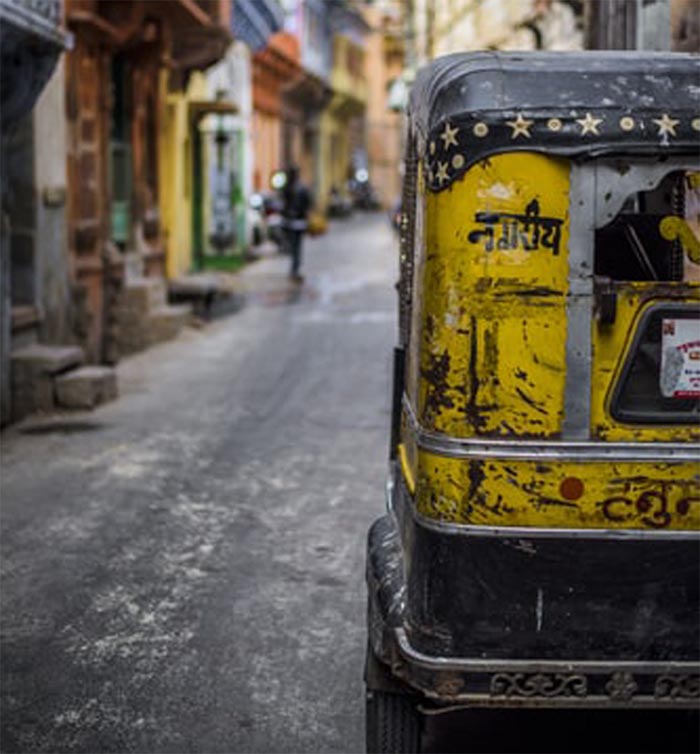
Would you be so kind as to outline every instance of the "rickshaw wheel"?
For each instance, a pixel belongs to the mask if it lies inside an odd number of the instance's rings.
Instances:
[[[411,695],[375,690],[367,691],[366,712],[366,747],[368,754],[418,754],[420,750],[420,718],[415,699]]]

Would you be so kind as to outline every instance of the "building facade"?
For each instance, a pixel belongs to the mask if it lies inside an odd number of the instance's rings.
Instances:
[[[388,208],[395,204],[401,193],[401,177],[399,168],[402,160],[402,122],[401,103],[392,102],[392,94],[401,83],[404,68],[405,50],[403,30],[403,7],[395,2],[367,6],[365,17],[370,30],[367,36],[367,70],[372,72],[367,77],[368,89],[366,135],[369,170],[369,178],[383,207]]]
[[[348,181],[352,179],[356,169],[367,169],[366,132],[366,115],[368,91],[366,64],[366,40],[369,28],[361,14],[348,4],[335,4],[329,7],[329,17],[333,43],[331,79],[332,95],[320,119],[320,157],[323,168],[318,190],[317,202],[324,209],[332,192],[346,194]]]
[[[318,196],[321,185],[323,170],[321,159],[321,114],[330,101],[332,93],[330,82],[332,62],[332,35],[327,4],[319,0],[286,0],[284,4],[285,14],[285,30],[290,33],[299,41],[300,55],[300,67],[296,77],[285,84],[282,89],[282,160],[284,165],[298,165],[303,183],[310,187],[314,197]]]
[[[700,52],[700,4],[693,0],[600,0],[595,3],[586,3],[585,10],[586,46],[590,49],[629,49],[689,52]]]
[[[568,50],[583,49],[582,3],[575,0],[414,0],[407,21],[407,38],[411,46],[407,56],[415,68],[436,57],[454,52],[490,49],[513,50]]]
[[[292,34],[286,31],[280,31],[271,36],[265,48],[256,52],[253,57],[253,108],[254,190],[259,191],[269,190],[271,177],[274,172],[284,168],[287,160],[294,160],[298,154],[299,144],[295,140],[296,130],[282,99],[283,90],[299,77],[301,68],[299,40]],[[285,117],[288,124],[284,129]]]
[[[57,0],[8,0],[0,5],[0,161],[2,165],[0,240],[0,426],[18,417],[18,406],[13,394],[17,376],[12,357],[16,351],[41,340],[50,343],[60,342],[70,336],[69,303],[69,273],[65,241],[65,206],[66,190],[63,94],[65,70],[61,61],[62,52],[73,43],[65,29],[61,3]]]
[[[68,245],[73,265],[76,301],[76,334],[90,362],[114,363],[120,355],[143,348],[177,326],[179,314],[166,308],[163,280],[166,270],[166,248],[160,212],[161,164],[159,137],[163,123],[162,95],[164,86],[170,91],[184,88],[192,71],[204,68],[221,57],[230,41],[228,3],[221,1],[170,0],[166,2],[93,0],[66,0],[66,18],[75,38],[74,48],[67,56],[66,108],[68,117]]]
[[[252,231],[249,219],[249,200],[253,190],[252,77],[251,50],[242,42],[236,41],[229,47],[225,58],[206,72],[210,98],[230,103],[231,111],[227,114],[210,114],[204,125],[204,130],[209,143],[209,153],[214,157],[210,162],[209,210],[206,216],[206,235],[210,240],[217,234],[218,208],[222,206],[223,194],[228,193],[228,220],[222,219],[222,225],[230,226],[233,235],[232,246],[236,253],[243,253],[252,242]],[[210,242],[210,249],[213,254],[218,248]]]

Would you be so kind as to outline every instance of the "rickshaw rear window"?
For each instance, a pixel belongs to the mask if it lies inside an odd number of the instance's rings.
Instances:
[[[674,424],[697,423],[700,419],[700,311],[695,307],[687,305],[666,305],[652,308],[642,318],[620,379],[614,392],[611,404],[611,414],[616,420],[631,423],[657,423]]]
[[[620,281],[700,281],[700,174],[696,172],[672,171],[652,191],[641,191],[630,196],[616,217],[606,225],[595,232],[595,274],[599,277]]]

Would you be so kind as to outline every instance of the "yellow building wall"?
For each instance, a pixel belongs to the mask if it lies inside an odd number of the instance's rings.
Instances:
[[[331,188],[334,184],[343,195],[352,156],[352,136],[348,125],[351,119],[365,115],[368,92],[365,70],[365,51],[342,35],[336,35],[334,42],[334,64],[331,74],[331,84],[334,91],[333,98],[320,118],[320,154],[321,166],[316,203],[320,210],[326,209]],[[351,70],[350,60],[354,60],[355,70]]]
[[[202,73],[193,73],[185,91],[167,92],[167,73],[163,72],[160,83],[162,110],[159,138],[159,173],[160,189],[159,202],[162,226],[166,249],[166,273],[169,279],[187,273],[193,268],[192,222],[192,137],[189,119],[189,106],[191,102],[208,99],[208,88],[206,79]]]
[[[319,151],[318,156],[320,167],[318,174],[316,204],[320,211],[325,211],[327,207],[330,188],[332,184],[332,179],[331,172],[332,168],[331,153],[331,135],[333,128],[333,117],[326,109],[321,115],[319,123]]]
[[[321,178],[319,182],[319,194],[316,198],[316,204],[319,210],[324,211],[327,207],[331,189],[334,185],[338,190],[341,196],[347,196],[346,185],[349,177],[348,173],[352,158],[352,144],[348,130],[347,117],[342,112],[336,112],[330,108],[322,114],[320,129],[321,147],[320,152],[322,164]]]

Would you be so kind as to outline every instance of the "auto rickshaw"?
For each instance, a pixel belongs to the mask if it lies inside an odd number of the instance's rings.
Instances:
[[[700,700],[699,630],[700,498],[700,249],[697,218],[700,211],[700,59],[690,55],[646,53],[483,53],[444,56],[418,73],[410,98],[402,207],[399,294],[399,336],[394,358],[394,404],[386,514],[373,523],[368,536],[367,750],[418,752],[422,713],[465,707],[697,708]]]

